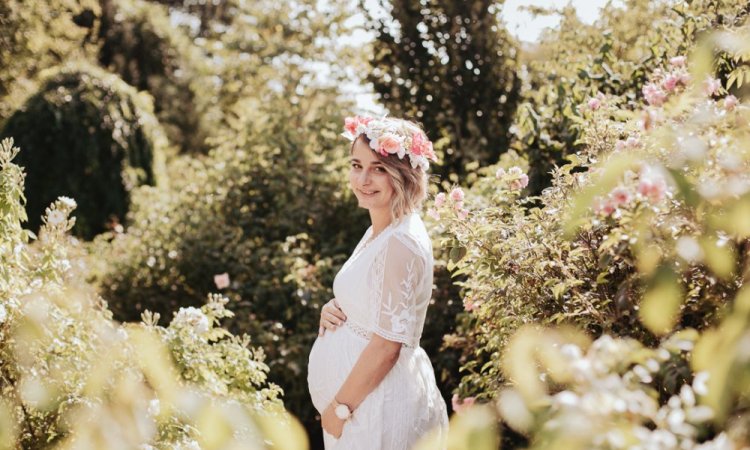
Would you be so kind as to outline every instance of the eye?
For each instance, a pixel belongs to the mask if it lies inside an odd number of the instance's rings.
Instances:
[[[385,173],[386,171],[384,167],[377,166],[374,170],[379,173]]]
[[[361,165],[355,162],[354,162],[350,164],[353,169],[357,169],[361,168]]]

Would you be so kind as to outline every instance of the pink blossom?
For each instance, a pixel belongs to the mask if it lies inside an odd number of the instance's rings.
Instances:
[[[510,189],[513,190],[519,190],[524,188],[528,185],[529,179],[527,175],[525,174],[521,174],[519,178],[512,180],[509,184]]]
[[[686,86],[691,82],[692,78],[690,74],[686,72],[679,73],[680,83]]]
[[[674,91],[680,81],[680,76],[674,73],[670,73],[662,82],[662,86],[666,91],[670,92]]]
[[[466,312],[470,312],[477,308],[478,305],[470,298],[464,298],[463,302],[464,306],[464,309]]]
[[[495,174],[495,176],[497,179],[501,179],[507,175],[507,173],[504,168],[500,167],[502,168],[498,168]]]
[[[462,209],[457,212],[457,216],[459,219],[460,220],[464,220],[468,217],[469,213],[469,211],[465,209]]]
[[[436,220],[440,220],[440,215],[438,211],[434,208],[429,208],[427,212],[428,216],[429,216]]]
[[[630,193],[626,189],[622,187],[618,187],[613,190],[610,194],[610,196],[613,206],[617,207],[625,204],[629,202],[631,198]]]
[[[459,210],[463,209],[464,202],[462,201],[458,201],[454,203],[453,207],[455,211],[459,211]]]
[[[512,167],[508,170],[508,174],[514,177],[518,177],[524,173],[522,169],[520,167],[516,166],[513,167]]]
[[[661,174],[651,169],[647,169],[642,172],[637,189],[638,193],[643,196],[650,199],[652,201],[659,201],[664,198],[667,188],[666,182]]]
[[[590,110],[597,110],[601,107],[602,101],[598,98],[590,98],[587,104]]]
[[[625,149],[625,141],[621,140],[617,140],[615,144],[615,150],[617,151],[621,151]]]
[[[650,105],[657,106],[661,106],[664,102],[668,96],[654,83],[648,83],[642,88],[642,92],[646,100]]]
[[[219,289],[224,289],[230,286],[230,278],[228,274],[229,273],[221,273],[223,274],[218,274],[214,275],[214,282],[218,290]]]
[[[686,57],[684,56],[674,56],[676,57],[672,57],[669,61],[671,65],[675,67],[681,67],[685,66],[686,62]]]
[[[635,148],[639,146],[640,142],[637,137],[631,136],[625,140],[625,146],[629,148]]]
[[[738,103],[738,99],[733,95],[728,95],[724,100],[724,108],[729,111],[731,111],[736,107]]]
[[[451,199],[458,202],[463,200],[465,196],[463,190],[459,187],[455,187],[450,193],[450,195]]]
[[[704,93],[708,96],[712,96],[717,93],[721,86],[721,82],[717,79],[712,77],[708,77],[704,83]]]
[[[444,204],[446,200],[446,194],[443,192],[436,194],[435,201],[435,207],[437,208],[441,208]]]
[[[610,215],[617,209],[610,200],[604,200],[601,198],[596,198],[593,203],[592,207],[595,213],[599,214]]]
[[[383,155],[391,154],[395,154],[402,150],[402,146],[401,142],[398,137],[390,133],[386,133],[381,136],[378,140],[379,152]]]
[[[475,401],[475,397],[468,397],[462,400],[458,396],[457,394],[454,394],[452,398],[452,408],[455,413],[460,414],[468,408],[474,405]]]

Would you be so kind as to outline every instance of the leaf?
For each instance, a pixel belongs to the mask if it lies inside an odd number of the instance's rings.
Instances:
[[[641,321],[649,330],[658,335],[664,335],[672,330],[677,321],[683,295],[677,276],[669,266],[661,266],[657,271],[641,301],[639,313]]]

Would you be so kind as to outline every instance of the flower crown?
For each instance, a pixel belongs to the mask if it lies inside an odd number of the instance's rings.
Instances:
[[[412,168],[420,167],[426,172],[429,167],[429,161],[437,162],[433,146],[423,131],[413,124],[404,120],[384,117],[380,119],[368,117],[356,116],[345,118],[345,132],[341,134],[352,142],[363,134],[368,138],[370,147],[376,152],[383,156],[395,154],[401,159],[408,155]]]

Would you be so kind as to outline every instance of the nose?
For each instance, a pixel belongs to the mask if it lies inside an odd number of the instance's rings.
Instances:
[[[370,179],[369,172],[368,170],[362,170],[359,176],[359,180],[360,185],[365,185],[369,184]]]

